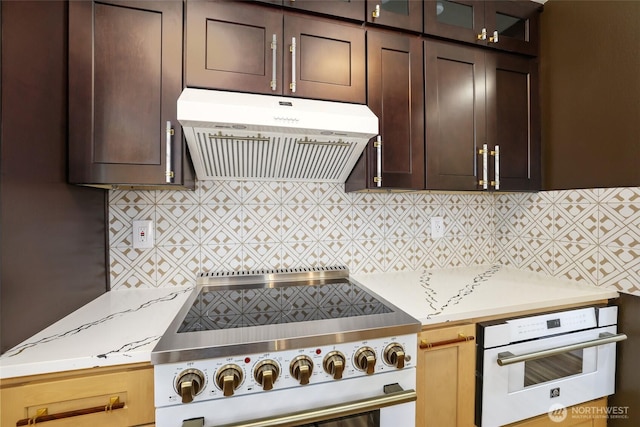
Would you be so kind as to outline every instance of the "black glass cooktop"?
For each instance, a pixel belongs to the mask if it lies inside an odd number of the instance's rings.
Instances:
[[[218,288],[210,286],[203,287],[179,327],[178,333],[248,327],[360,316],[393,312],[390,308],[359,286],[348,281],[340,281],[335,283],[310,284],[273,287],[248,287]]]

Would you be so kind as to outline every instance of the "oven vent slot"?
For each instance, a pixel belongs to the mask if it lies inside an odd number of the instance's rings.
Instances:
[[[208,285],[225,284],[274,282],[283,281],[312,280],[334,278],[345,278],[349,276],[349,269],[345,266],[326,266],[322,267],[305,267],[299,268],[277,269],[248,270],[242,271],[224,271],[204,272],[199,274],[197,278],[197,284],[202,285]]]

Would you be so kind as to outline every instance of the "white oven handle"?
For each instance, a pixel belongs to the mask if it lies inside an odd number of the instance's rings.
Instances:
[[[504,366],[512,364],[546,357],[562,353],[607,344],[622,341],[627,339],[626,335],[622,333],[618,334],[614,334],[607,332],[602,332],[597,339],[569,345],[547,349],[519,355],[515,355],[510,352],[498,353],[497,364],[500,366]]]
[[[301,425],[363,413],[386,407],[412,402],[416,401],[417,397],[416,391],[412,389],[408,390],[400,390],[396,391],[372,398],[358,400],[347,403],[322,407],[305,411],[293,412],[293,413],[229,424],[216,427],[280,427]]]

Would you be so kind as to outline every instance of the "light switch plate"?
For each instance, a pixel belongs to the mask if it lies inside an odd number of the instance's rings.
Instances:
[[[144,249],[153,248],[154,242],[153,221],[149,220],[133,220],[133,249]]]

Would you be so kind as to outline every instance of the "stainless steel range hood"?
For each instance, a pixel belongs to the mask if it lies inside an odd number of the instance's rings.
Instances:
[[[184,132],[197,176],[199,180],[231,179],[336,182],[344,182],[370,139],[378,134],[378,119],[366,105],[231,92],[186,88],[178,99],[177,115]]]

